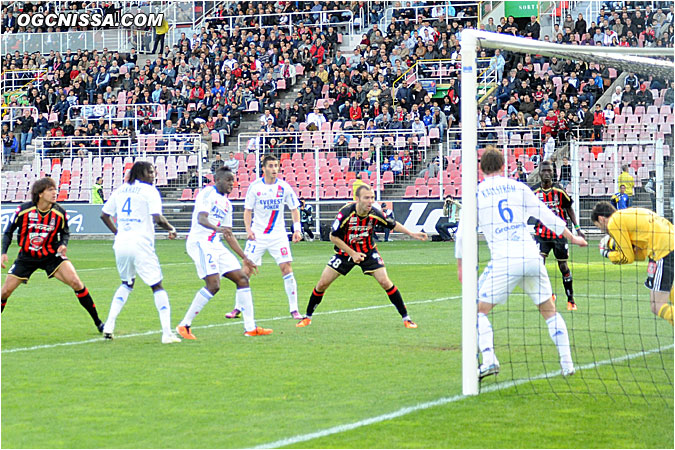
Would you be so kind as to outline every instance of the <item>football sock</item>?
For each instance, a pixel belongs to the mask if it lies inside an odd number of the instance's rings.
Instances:
[[[494,364],[498,364],[494,352],[494,336],[492,326],[487,316],[482,313],[478,313],[478,343],[479,349],[482,355],[482,363],[487,366]]]
[[[172,334],[170,319],[170,307],[168,295],[165,290],[162,289],[154,292],[154,297],[155,305],[159,313],[160,322],[162,327],[163,334],[167,335]]]
[[[104,328],[103,333],[113,333],[115,327],[116,319],[120,313],[125,304],[132,289],[123,283],[117,290],[114,295],[112,300],[110,309]]]
[[[546,320],[549,330],[549,334],[558,349],[561,364],[572,364],[572,360],[568,333],[565,321],[557,311],[555,315]]]
[[[325,292],[319,292],[314,288],[309,301],[306,312],[306,317],[311,317],[317,307],[321,302]]]
[[[572,278],[571,273],[570,271],[566,271],[568,272],[562,274],[563,280],[563,285],[569,302],[574,302],[573,291],[573,282]]]
[[[96,307],[91,296],[90,295],[88,290],[85,285],[81,290],[75,292],[78,299],[83,308],[85,308],[93,320],[97,327],[101,322],[97,312]]]
[[[658,316],[666,320],[672,325],[674,324],[673,313],[673,306],[669,304],[663,304],[659,310]]]
[[[7,302],[7,300],[6,299],[2,299],[2,300],[1,304],[0,309],[1,307],[0,312],[4,311],[4,308]]]
[[[290,312],[298,311],[297,290],[297,284],[292,272],[283,277],[284,280],[285,290],[287,294],[289,303]]]
[[[250,287],[246,287],[248,288],[237,289],[236,294],[236,304],[239,305],[238,308],[242,313],[244,324],[245,331],[253,331],[256,327],[254,316],[254,311],[251,291]]]
[[[404,303],[401,295],[399,291],[394,284],[389,290],[386,290],[387,295],[388,295],[391,302],[396,308],[400,315],[404,318],[407,316],[407,310]]]
[[[181,326],[190,325],[196,316],[205,306],[213,296],[204,286],[196,294],[185,316],[179,325]]]

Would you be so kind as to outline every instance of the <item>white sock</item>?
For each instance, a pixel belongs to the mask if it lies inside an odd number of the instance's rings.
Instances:
[[[162,327],[163,334],[166,335],[172,334],[170,319],[170,307],[168,295],[164,289],[154,292],[154,298],[156,307],[159,313],[160,322]]]
[[[289,304],[289,308],[290,312],[298,311],[297,290],[297,285],[293,272],[283,277],[284,281],[285,288],[288,298]]]
[[[114,330],[115,326],[116,319],[120,313],[125,304],[132,289],[123,283],[117,290],[114,295],[112,300],[110,309],[109,314],[105,323],[103,332],[112,334]]]
[[[494,353],[494,338],[492,326],[487,316],[482,313],[478,313],[478,341],[479,349],[482,355],[482,363],[487,366],[494,364],[499,364]]]
[[[196,294],[185,316],[179,325],[182,326],[190,326],[192,322],[196,316],[205,306],[213,296],[206,288],[201,288]]]
[[[254,311],[251,291],[250,286],[249,288],[237,289],[236,294],[236,302],[239,306],[238,308],[242,313],[244,324],[245,331],[253,331],[256,327],[254,316]]]
[[[565,321],[559,313],[556,313],[555,315],[546,320],[549,329],[549,333],[559,352],[561,366],[568,367],[573,366],[568,333]]]

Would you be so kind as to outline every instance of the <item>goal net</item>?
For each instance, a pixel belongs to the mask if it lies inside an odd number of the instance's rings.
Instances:
[[[461,88],[462,239],[461,243],[463,350],[463,391],[465,395],[510,388],[519,394],[543,392],[601,395],[606,394],[673,402],[673,340],[672,293],[662,292],[672,271],[673,217],[672,106],[663,103],[665,91],[655,84],[650,105],[609,105],[609,94],[582,97],[589,108],[578,108],[583,116],[609,109],[605,126],[564,129],[568,117],[556,117],[552,131],[545,128],[550,121],[542,119],[541,137],[530,152],[516,137],[486,129],[482,119],[484,105],[478,106],[476,83],[476,50],[504,50],[521,56],[556,57],[579,63],[584,68],[610,67],[618,71],[603,92],[619,84],[623,91],[625,74],[634,74],[641,82],[660,79],[670,85],[673,78],[672,49],[644,48],[615,48],[562,45],[474,30],[463,30],[461,40],[462,75]],[[559,208],[572,234],[577,234],[568,214],[574,216],[589,246],[564,245],[531,217],[526,228],[533,239],[539,233],[536,250],[549,255],[542,260],[551,290],[547,290],[541,271],[538,278],[512,262],[501,264],[488,248],[489,228],[496,229],[496,221],[503,220],[508,227],[521,210],[527,212],[524,192],[522,203],[510,205],[505,199],[496,206],[488,224],[482,209],[490,204],[478,183],[485,178],[479,167],[481,157],[490,146],[503,153],[505,165],[502,176],[521,181],[553,211]],[[597,228],[591,218],[592,210],[604,200],[619,208],[639,207],[641,216],[634,221],[601,216],[606,229]],[[503,236],[489,245],[509,249],[503,259],[516,258],[527,245]],[[620,229],[631,244],[606,242],[607,225],[612,236]],[[646,241],[637,237],[643,218],[645,224],[657,221]],[[559,95],[568,81],[562,74],[553,85]],[[523,268],[537,258],[537,251],[521,257]],[[551,166],[541,160],[552,161],[552,183],[547,174]],[[547,305],[552,292],[556,312]],[[645,287],[645,281],[657,287],[653,291]],[[671,59],[653,59],[648,56],[667,56]],[[496,119],[504,124],[510,117]],[[546,73],[539,63],[536,70]],[[660,218],[649,215],[652,209]],[[657,263],[649,263],[650,255]]]

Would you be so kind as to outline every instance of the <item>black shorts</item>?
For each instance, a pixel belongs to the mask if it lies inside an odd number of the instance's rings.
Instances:
[[[364,274],[370,274],[376,270],[385,267],[384,263],[378,251],[374,249],[368,252],[365,259],[361,263],[357,264],[347,255],[342,255],[336,254],[332,256],[327,265],[342,275],[347,275],[355,265],[359,266]]]
[[[568,248],[568,242],[566,238],[562,238],[548,239],[535,235],[535,238],[539,246],[540,252],[543,256],[548,256],[552,249],[555,257],[559,261],[567,261],[569,257]]]
[[[663,258],[656,261],[649,258],[648,269],[648,276],[645,282],[645,286],[652,291],[666,292],[670,292],[673,285],[674,271],[674,252],[671,252]]]
[[[47,273],[48,278],[51,278],[58,269],[62,263],[68,260],[68,258],[63,256],[51,255],[44,257],[36,258],[20,254],[19,255],[7,273],[26,282],[36,270],[41,269]]]

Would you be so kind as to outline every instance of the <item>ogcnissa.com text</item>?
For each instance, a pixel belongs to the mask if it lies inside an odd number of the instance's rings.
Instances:
[[[64,12],[65,13],[31,14],[21,14],[17,16],[17,24],[22,27],[32,26],[37,27],[47,26],[50,27],[63,27],[67,28],[74,27],[157,27],[161,26],[164,13],[142,13],[132,14],[128,13],[120,15],[111,14]]]

